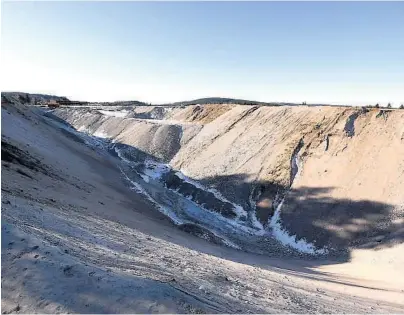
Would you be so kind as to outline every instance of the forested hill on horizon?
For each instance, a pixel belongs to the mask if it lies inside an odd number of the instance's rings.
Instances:
[[[1,92],[2,102],[6,102],[19,101],[23,103],[35,105],[35,104],[46,103],[51,101],[62,102],[66,105],[70,102],[77,103],[74,105],[98,104],[112,106],[184,106],[195,105],[218,104],[254,105],[263,106],[296,106],[300,105],[315,106],[332,106],[353,107],[362,107],[347,104],[343,104],[333,105],[325,103],[323,104],[308,104],[304,101],[301,103],[279,102],[264,102],[249,100],[231,98],[213,97],[202,98],[186,101],[172,102],[156,104],[134,100],[119,101],[108,102],[104,101],[96,102],[89,102],[85,100],[73,100],[64,96],[60,96],[48,94],[17,92],[9,92]],[[381,105],[377,103],[378,104],[368,104],[361,106],[364,107],[391,107],[390,103]],[[402,103],[399,108],[404,108]]]

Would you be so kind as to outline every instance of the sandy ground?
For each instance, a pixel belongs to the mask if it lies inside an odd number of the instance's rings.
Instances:
[[[51,122],[23,107],[2,109],[2,141],[22,151],[15,151],[26,163],[2,161],[2,313],[64,313],[68,312],[85,313],[312,313],[404,313],[404,284],[401,267],[404,248],[399,245],[377,251],[366,249],[354,251],[350,262],[340,263],[332,261],[280,259],[250,254],[209,243],[179,230],[146,199],[127,187],[113,157],[69,138]]]

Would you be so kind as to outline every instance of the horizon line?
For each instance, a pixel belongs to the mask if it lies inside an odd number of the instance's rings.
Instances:
[[[259,101],[255,100],[231,97],[217,96],[199,97],[188,100],[184,100],[168,102],[153,102],[143,101],[136,99],[125,99],[110,101],[101,101],[75,100],[69,96],[63,95],[35,92],[9,91],[1,91],[1,93],[22,93],[20,94],[39,95],[52,96],[61,98],[65,98],[71,102],[100,103],[109,103],[132,102],[136,102],[143,103],[148,106],[153,105],[151,106],[171,105],[179,103],[187,103],[206,100],[210,99],[214,99],[236,101],[243,101],[251,103],[255,103],[257,105],[261,104],[270,105],[276,105],[281,104],[287,106],[287,105],[316,106],[325,106],[358,107],[363,107],[378,106],[383,107],[382,102],[377,102],[373,104],[369,104],[369,102],[365,102],[361,105],[345,104],[340,103],[338,104],[334,104],[323,102],[305,102],[307,101],[299,102],[277,101]],[[387,102],[385,107],[390,105],[394,108],[393,104],[397,106],[398,109],[404,102],[397,102],[397,104],[394,102]],[[254,104],[247,104],[252,105]]]

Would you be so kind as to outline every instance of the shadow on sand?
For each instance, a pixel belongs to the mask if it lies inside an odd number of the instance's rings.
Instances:
[[[393,206],[388,204],[366,200],[335,199],[330,197],[333,187],[304,187],[296,189],[269,182],[249,182],[246,174],[239,174],[228,176],[208,177],[197,181],[207,186],[212,187],[218,190],[229,200],[241,205],[248,211],[252,211],[251,198],[256,204],[256,216],[265,225],[272,216],[281,199],[285,198],[281,210],[281,219],[283,228],[298,239],[302,238],[320,248],[326,246],[331,247],[333,250],[327,261],[323,256],[320,260],[315,257],[311,259],[300,260],[303,269],[317,265],[346,262],[350,260],[352,248],[363,248],[376,250],[389,247],[404,242],[404,224],[392,222],[392,214]],[[153,159],[159,161],[155,157],[134,147],[120,143],[115,144],[127,150],[134,161],[143,161],[147,159]],[[260,259],[255,256],[249,264],[264,266],[269,263],[267,255]],[[49,112],[48,117],[57,120],[75,131],[74,127]],[[222,252],[228,256],[223,258],[229,259],[234,249],[224,248]],[[281,261],[280,265],[273,265],[273,267],[287,269],[285,264]],[[300,263],[293,263],[294,268]]]

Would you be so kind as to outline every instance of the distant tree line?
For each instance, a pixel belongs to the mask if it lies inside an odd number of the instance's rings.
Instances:
[[[190,101],[175,102],[171,103],[159,104],[162,106],[186,106],[193,105],[220,104],[228,104],[247,105],[251,105],[274,106],[278,106],[286,104],[287,103],[271,103],[255,101],[239,99],[229,98],[211,97],[209,98],[203,98]]]
[[[363,107],[370,108],[381,108],[380,104],[378,103],[374,104],[376,105],[369,105]],[[392,107],[391,103],[389,103],[384,107],[387,108],[391,109]],[[399,109],[404,109],[404,104],[401,104],[399,107]]]
[[[1,93],[2,99],[7,99],[10,101],[14,100],[24,104],[28,104],[35,105],[43,103],[46,103],[53,100],[54,101],[64,101],[68,102],[69,101],[66,97],[62,97],[53,95],[41,94],[33,94],[21,92],[3,92]]]
[[[64,104],[69,105],[69,104],[76,105],[85,105],[90,104],[94,105],[123,106],[155,106],[153,104],[137,101],[127,101],[105,102],[92,102],[72,101],[65,97],[43,94],[32,94],[20,92],[1,92],[2,102],[16,100],[25,104],[46,104],[52,101],[64,105]],[[213,104],[226,104],[249,105],[271,106],[294,105],[299,105],[295,103],[264,102],[253,101],[249,100],[229,98],[213,97],[206,98],[202,98],[194,100],[161,104],[155,104],[159,106],[181,106]],[[367,108],[378,108],[382,107],[378,104],[363,106]],[[309,104],[309,106],[323,106],[327,104]],[[404,110],[404,104],[400,104],[399,108]],[[391,103],[387,103],[387,108],[392,108]],[[300,105],[307,105],[306,101],[303,101]]]

